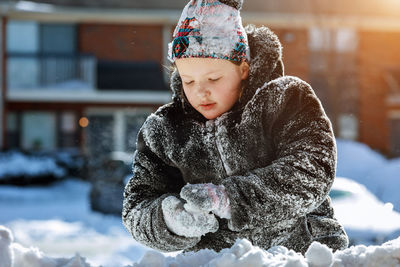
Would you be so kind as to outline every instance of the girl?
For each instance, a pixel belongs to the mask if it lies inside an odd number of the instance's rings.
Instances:
[[[173,100],[148,117],[137,136],[137,150],[134,157],[133,175],[124,192],[123,222],[134,238],[145,245],[164,251],[211,249],[218,251],[232,246],[237,238],[244,238],[265,249],[279,244],[303,253],[314,240],[323,243],[335,250],[347,248],[348,240],[345,231],[335,218],[328,194],[335,176],[336,160],[336,146],[331,124],[312,88],[305,82],[295,77],[284,76],[281,45],[276,35],[267,28],[250,26],[243,28],[239,11],[242,5],[241,0],[191,0],[184,9],[174,33],[174,39],[169,46],[169,58],[176,66],[171,78]]]

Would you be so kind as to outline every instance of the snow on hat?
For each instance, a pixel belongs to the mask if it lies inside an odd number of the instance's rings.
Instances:
[[[243,0],[190,0],[183,10],[182,14],[176,27],[173,35],[174,39],[169,45],[168,59],[173,63],[176,59],[193,57],[202,58],[213,58],[231,60],[240,62],[245,60],[250,61],[250,52],[248,44],[247,36],[243,27],[240,12],[242,6]]]

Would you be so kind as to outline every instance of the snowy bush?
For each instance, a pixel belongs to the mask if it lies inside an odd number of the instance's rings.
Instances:
[[[0,183],[14,183],[21,184],[35,182],[35,180],[40,180],[43,182],[50,179],[55,179],[64,177],[66,174],[66,170],[58,165],[57,164],[54,158],[48,156],[40,155],[42,156],[28,155],[24,154],[20,152],[14,151],[8,151],[10,152],[0,153]]]
[[[57,151],[48,156],[50,156],[55,159],[56,163],[61,167],[66,168],[70,175],[72,174],[74,176],[79,176],[85,164],[85,160],[84,158],[78,149],[69,149],[67,150]]]

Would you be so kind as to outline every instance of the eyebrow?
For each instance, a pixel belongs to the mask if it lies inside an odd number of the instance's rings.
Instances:
[[[214,73],[219,73],[222,71],[211,71],[206,73],[203,75],[208,75]],[[193,76],[182,74],[181,75],[181,76],[186,77],[190,77],[190,78]]]

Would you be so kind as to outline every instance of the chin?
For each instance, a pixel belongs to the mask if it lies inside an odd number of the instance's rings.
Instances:
[[[212,120],[218,117],[219,116],[205,116],[203,115],[206,119],[211,120]]]
[[[204,117],[209,120],[211,120],[215,119],[223,114],[203,114],[202,112],[203,117]]]

